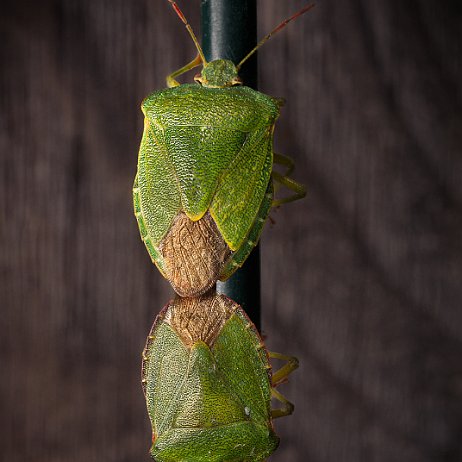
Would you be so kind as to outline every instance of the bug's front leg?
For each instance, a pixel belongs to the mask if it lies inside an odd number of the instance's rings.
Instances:
[[[284,186],[294,193],[290,196],[278,199],[274,199],[272,203],[272,207],[277,207],[283,204],[291,202],[303,198],[306,194],[306,190],[304,186],[289,177],[294,168],[294,162],[290,157],[280,154],[274,153],[273,156],[274,164],[277,164],[286,167],[286,171],[283,175],[273,169],[272,174],[272,178],[275,185],[275,189],[278,190],[277,186]]]
[[[168,75],[166,78],[166,82],[168,87],[170,88],[175,87],[180,85],[180,84],[175,78],[192,69],[202,64],[202,60],[199,54],[192,60],[192,61],[181,68]]]

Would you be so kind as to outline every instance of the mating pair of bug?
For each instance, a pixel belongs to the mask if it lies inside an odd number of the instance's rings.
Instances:
[[[310,9],[310,5],[282,23],[263,39],[237,66],[228,60],[206,61],[201,48],[189,24],[174,1],[169,0],[193,39],[199,55],[192,62],[167,77],[168,88],[151,94],[142,103],[145,122],[133,192],[135,213],[142,239],[153,261],[178,294],[157,316],[143,352],[142,382],[153,433],[152,455],[155,460],[165,462],[262,461],[276,449],[279,440],[273,430],[272,419],[290,414],[294,407],[275,389],[297,366],[296,359],[267,351],[255,327],[238,304],[215,291],[215,281],[228,279],[244,262],[257,242],[271,208],[304,196],[304,188],[287,176],[293,168],[290,159],[273,153],[273,131],[282,101],[242,85],[238,72],[243,63],[271,36],[292,20]],[[180,85],[175,78],[202,63],[203,68],[195,83]],[[294,192],[290,197],[273,199],[273,182],[284,185]],[[269,356],[288,361],[272,375]],[[285,176],[273,171],[273,161],[289,168]],[[271,409],[272,396],[284,404],[281,408]]]

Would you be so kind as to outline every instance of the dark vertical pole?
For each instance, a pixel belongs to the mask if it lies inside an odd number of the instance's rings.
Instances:
[[[205,56],[208,61],[221,58],[230,60],[237,64],[256,44],[256,0],[202,0],[201,4],[202,22],[202,45]],[[218,291],[228,296],[241,305],[258,328],[260,328],[260,254],[258,245],[249,257],[244,266],[240,269],[227,281],[223,283],[219,282],[217,287]],[[257,85],[257,63],[256,54],[244,64],[240,74],[246,85],[256,89]]]

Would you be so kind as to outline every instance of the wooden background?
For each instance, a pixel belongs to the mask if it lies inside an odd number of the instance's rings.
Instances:
[[[283,442],[271,461],[354,462],[460,462],[462,458],[462,4],[458,1],[319,0],[317,7],[274,39],[260,54],[260,90],[287,100],[276,134],[276,151],[292,155],[297,163],[296,178],[308,186],[309,197],[272,213],[275,223],[264,231],[262,249],[264,327],[269,348],[298,355],[302,366],[283,391],[296,405],[296,414],[275,424]],[[2,460],[44,462],[149,461],[150,429],[139,382],[140,353],[154,316],[170,297],[171,290],[151,264],[140,239],[132,212],[131,192],[142,125],[139,103],[147,93],[164,86],[164,76],[194,56],[188,35],[165,0],[19,0],[2,6],[0,113],[1,191],[0,443]],[[302,5],[300,0],[260,0],[259,37]],[[199,1],[180,1],[194,28],[199,29]]]

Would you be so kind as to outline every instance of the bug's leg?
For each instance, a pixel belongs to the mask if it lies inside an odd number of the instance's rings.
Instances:
[[[274,199],[272,205],[274,207],[303,198],[306,194],[306,190],[304,186],[289,178],[294,169],[294,163],[292,159],[285,155],[277,153],[273,153],[273,158],[274,164],[280,165],[286,168],[284,175],[274,170],[272,172],[272,177],[275,184],[275,190],[277,191],[279,186],[284,186],[292,191],[294,194],[284,198],[278,199]]]
[[[289,177],[294,169],[294,162],[292,158],[288,156],[281,154],[273,152],[273,165],[279,165],[285,167],[286,171],[283,175],[285,177]],[[279,183],[274,182],[274,192],[276,193],[283,185]]]
[[[296,200],[301,199],[306,196],[306,191],[305,187],[301,184],[292,179],[273,170],[272,175],[273,181],[277,184],[284,186],[293,192],[293,194],[289,196],[282,198],[278,199],[274,199],[272,203],[272,207],[277,207],[283,204],[295,201]]]
[[[273,153],[273,159],[274,163],[282,166],[287,168],[286,172],[285,172],[284,176],[288,176],[293,172],[294,168],[294,162],[292,158],[288,156],[281,154],[277,153]]]
[[[276,399],[282,403],[284,407],[275,409],[271,409],[271,416],[273,419],[286,416],[292,414],[294,409],[294,405],[289,401],[280,393],[274,388],[271,391],[272,397]]]
[[[180,84],[175,78],[192,69],[202,64],[202,60],[199,54],[192,60],[192,61],[181,68],[168,75],[166,78],[166,82],[168,87],[170,88],[175,87],[180,85]]]
[[[299,362],[296,357],[290,356],[275,352],[268,352],[269,358],[281,360],[287,362],[279,369],[273,373],[272,378],[272,386],[276,387],[285,381],[290,374],[299,367]]]
[[[268,356],[271,358],[282,360],[287,362],[283,366],[274,373],[272,377],[272,389],[271,391],[272,397],[276,399],[283,404],[283,408],[272,409],[271,414],[272,418],[276,418],[291,415],[294,409],[294,405],[284,397],[281,393],[276,390],[277,386],[284,382],[287,378],[299,365],[298,358],[274,352],[268,352]]]

